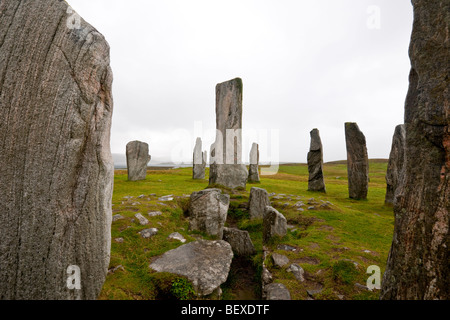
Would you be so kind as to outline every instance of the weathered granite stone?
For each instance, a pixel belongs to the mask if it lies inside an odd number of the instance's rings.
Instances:
[[[196,230],[205,232],[209,235],[217,237],[217,239],[222,239],[223,235],[223,230],[227,215],[229,204],[229,195],[222,194],[221,189],[206,189],[191,194],[189,208],[189,230]]]
[[[223,228],[223,240],[229,242],[235,254],[241,256],[247,256],[255,254],[255,249],[250,237],[248,231],[241,230],[234,228]]]
[[[149,238],[157,234],[158,233],[158,229],[156,228],[152,228],[148,229],[145,229],[137,233],[139,234],[144,238]]]
[[[219,185],[234,189],[239,187],[245,188],[248,176],[248,171],[242,160],[242,90],[243,86],[240,77],[223,83],[217,84],[216,89],[216,139],[211,148],[210,170],[209,181],[209,185]]]
[[[186,240],[180,233],[176,232],[172,233],[168,236],[168,239],[172,239],[177,240],[183,243],[187,241]]]
[[[132,181],[145,180],[146,176],[147,169],[147,165],[151,158],[149,154],[149,147],[147,143],[138,141],[130,141],[126,146],[126,154],[128,174],[128,180]]]
[[[147,220],[144,216],[143,217],[141,213],[137,213],[136,215],[135,213],[135,218],[139,220],[140,225],[147,225],[149,223],[148,218]]]
[[[449,257],[450,238],[449,234],[450,178],[450,146],[449,113],[450,82],[449,78],[450,66],[450,2],[446,0],[413,0],[414,20],[409,54],[411,61],[410,84],[405,104],[406,145],[404,182],[400,186],[401,190],[394,204],[395,222],[393,240],[384,275],[380,295],[381,299],[433,299],[450,300],[450,268]]]
[[[105,279],[110,257],[111,238],[113,165],[109,144],[113,102],[111,93],[112,75],[109,59],[109,45],[101,34],[72,10],[65,1],[50,0],[30,1],[1,0],[0,5],[0,234],[0,300],[83,299],[97,299]],[[80,268],[81,290],[67,288],[68,267],[76,264]]]
[[[112,222],[113,222],[124,219],[124,217],[122,215],[118,214],[114,215],[112,218]]]
[[[263,220],[263,241],[266,242],[274,236],[278,236],[282,237],[287,234],[287,222],[285,217],[275,209],[270,206],[266,206],[264,215]]]
[[[289,268],[287,270],[288,272],[292,272],[297,280],[300,282],[306,281],[305,280],[304,276],[305,272],[303,268],[297,264],[291,264]]]
[[[356,123],[345,123],[345,131],[347,154],[348,185],[349,193],[349,197],[353,199],[367,199],[369,176],[369,165],[366,144],[366,140],[364,135],[360,130]]]
[[[197,138],[193,154],[193,179],[201,179],[199,180],[205,179],[206,157],[206,152],[202,152],[202,142],[201,138]]]
[[[266,206],[270,206],[270,202],[268,194],[266,190],[261,188],[252,187],[250,191],[249,202],[248,209],[249,207],[249,214],[251,219],[262,218],[263,218],[266,207]]]
[[[271,283],[265,286],[266,297],[266,300],[291,300],[291,297],[289,291],[286,287],[286,286],[280,283]]]
[[[248,182],[257,183],[255,182],[260,182],[259,171],[258,173],[259,159],[259,147],[257,143],[253,143],[252,146],[250,153],[250,160],[249,171]]]
[[[272,254],[272,259],[275,266],[282,268],[283,267],[289,263],[289,258],[284,255],[279,254],[275,253]]]
[[[310,149],[307,156],[308,168],[309,173],[308,188],[309,191],[315,191],[324,192],[326,191],[325,186],[323,172],[322,168],[323,166],[323,154],[322,145],[318,129],[313,129],[310,133],[311,138]]]
[[[404,172],[405,148],[405,142],[406,134],[404,125],[398,125],[395,130],[394,136],[393,137],[391,150],[387,169],[386,180],[387,186],[385,198],[385,204],[393,204],[395,200],[395,195],[398,185],[402,181]]]
[[[151,264],[150,268],[159,272],[167,272],[184,276],[188,278],[192,283],[197,294],[202,296],[211,294],[215,290],[227,279],[233,256],[232,248],[228,242],[221,240],[216,241],[198,240],[200,241],[191,242],[169,251],[165,253]]]

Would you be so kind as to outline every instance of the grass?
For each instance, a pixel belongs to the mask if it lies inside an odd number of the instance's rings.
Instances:
[[[278,174],[270,176],[261,176],[261,184],[248,184],[245,190],[234,192],[230,195],[230,206],[227,225],[249,231],[257,252],[250,260],[255,272],[253,280],[236,278],[243,273],[232,271],[229,281],[222,285],[224,299],[238,299],[243,296],[249,300],[249,293],[240,293],[236,283],[251,281],[258,284],[262,257],[262,220],[250,220],[245,208],[251,187],[256,186],[278,196],[271,198],[271,204],[286,217],[291,228],[285,237],[276,239],[265,245],[270,251],[286,255],[292,263],[298,263],[305,271],[305,282],[300,282],[285,268],[274,268],[268,257],[266,263],[273,275],[274,281],[282,283],[289,289],[293,300],[308,299],[308,290],[321,289],[313,299],[378,299],[378,293],[360,289],[355,283],[365,285],[369,274],[365,274],[368,266],[377,264],[383,273],[392,239],[394,219],[391,206],[384,206],[386,161],[371,160],[368,200],[355,200],[348,198],[347,179],[347,169],[345,163],[324,164],[326,193],[308,192],[308,170],[305,164],[280,166]],[[159,278],[148,267],[152,259],[183,244],[179,241],[166,239],[173,232],[179,232],[190,242],[200,238],[209,239],[206,234],[188,231],[188,221],[184,213],[190,194],[208,187],[208,169],[205,180],[193,180],[191,167],[167,170],[149,170],[145,181],[129,182],[125,170],[116,170],[114,180],[113,215],[120,214],[125,218],[112,223],[111,269],[123,266],[108,275],[99,299],[131,299],[192,298],[189,282],[180,277]],[[158,234],[146,240],[137,233],[148,228],[158,228]],[[151,222],[142,227],[133,216],[139,212]],[[295,247],[297,251],[285,251],[278,248],[281,243]],[[308,210],[309,203],[321,204],[328,201],[328,208],[322,208],[317,204],[313,210]],[[163,201],[158,198],[167,195],[173,195],[174,201]],[[149,211],[161,211],[163,215],[148,217]],[[298,211],[295,203],[304,202],[303,211]],[[122,238],[123,242],[116,242],[116,238]],[[258,298],[258,293],[253,297]]]

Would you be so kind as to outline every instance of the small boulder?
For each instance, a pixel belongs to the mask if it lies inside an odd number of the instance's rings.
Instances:
[[[158,230],[157,228],[151,228],[149,229],[145,229],[139,232],[140,235],[144,238],[149,238],[157,234]]]
[[[236,255],[245,256],[252,255],[255,253],[255,249],[250,237],[248,231],[241,230],[234,228],[223,228],[223,240],[229,242],[233,250]]]
[[[136,215],[135,213],[135,218],[139,220],[140,225],[147,225],[149,223],[148,218],[147,220],[144,216],[143,217],[141,213],[137,213]]]
[[[249,214],[251,219],[262,218],[263,218],[264,213],[265,209],[266,206],[270,206],[270,203],[269,196],[266,190],[261,188],[252,187],[250,191],[249,202]]]
[[[287,288],[283,284],[279,283],[271,283],[266,286],[265,287],[266,295],[266,299],[269,300],[291,300],[291,297],[289,292]]]
[[[278,236],[282,237],[287,234],[287,222],[285,217],[275,209],[270,206],[266,206],[263,221],[263,241],[266,242],[274,236]]]

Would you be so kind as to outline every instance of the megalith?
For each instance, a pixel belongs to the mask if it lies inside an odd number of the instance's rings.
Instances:
[[[257,143],[253,143],[252,146],[250,153],[250,158],[249,171],[248,182],[255,183],[256,183],[260,182],[259,171],[258,173],[259,159],[259,146]]]
[[[394,203],[395,222],[393,239],[382,283],[380,295],[381,299],[415,300],[428,299],[450,300],[450,272],[449,255],[450,239],[449,232],[450,180],[449,80],[450,60],[450,40],[448,35],[450,16],[450,2],[446,0],[413,0],[414,20],[409,53],[411,62],[410,83],[405,103],[405,115],[404,119],[406,136],[404,180],[399,186],[400,190],[398,198]]]
[[[307,158],[309,175],[308,186],[308,191],[315,191],[324,192],[326,191],[325,186],[323,172],[323,155],[322,144],[318,129],[313,129],[310,133],[311,140],[310,145],[310,150],[308,153]]]
[[[149,154],[149,146],[147,143],[139,141],[130,141],[126,146],[126,154],[128,174],[128,180],[132,181],[145,180],[147,171],[147,165],[151,158]]]
[[[196,143],[194,148],[193,157],[193,179],[198,179],[200,180],[205,179],[206,157],[207,153],[202,151],[202,141],[200,137],[196,138]]]
[[[223,236],[223,229],[226,221],[230,198],[228,194],[222,194],[221,189],[205,189],[191,194],[189,206],[189,230],[193,231],[195,230],[205,232],[209,235],[214,236],[218,239],[221,240]]]
[[[110,135],[113,101],[111,92],[112,72],[110,67],[109,46],[104,37],[93,27],[85,21],[64,1],[53,0],[25,1],[2,0],[0,6],[0,168],[0,300],[58,300],[97,299],[104,283],[110,259],[113,178],[114,170],[110,147]]]
[[[250,191],[249,201],[249,205],[248,206],[250,219],[254,219],[263,218],[265,210],[267,206],[270,206],[270,202],[268,193],[265,189],[254,187],[252,187]]]
[[[395,200],[395,196],[397,188],[403,177],[404,168],[405,142],[406,134],[404,125],[398,125],[395,129],[395,131],[393,136],[391,149],[389,159],[386,176],[386,182],[387,186],[386,190],[385,201],[386,204],[393,204]]]
[[[347,153],[348,188],[349,192],[349,197],[353,199],[367,199],[369,176],[369,164],[365,136],[360,130],[357,124],[348,122],[349,123],[345,123],[345,133]]]
[[[231,189],[240,188],[245,188],[248,177],[248,171],[242,160],[242,106],[243,86],[241,78],[237,78],[216,85],[216,139],[211,148],[210,170],[209,183],[212,186],[216,185],[226,187]]]

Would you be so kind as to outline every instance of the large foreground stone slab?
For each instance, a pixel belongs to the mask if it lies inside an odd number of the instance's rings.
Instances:
[[[206,295],[210,294],[223,283],[227,280],[233,256],[233,252],[230,244],[222,240],[214,241],[198,240],[200,241],[191,242],[169,251],[164,254],[150,265],[150,268],[156,271],[173,273],[187,277],[193,284],[194,288],[199,295]]]
[[[264,214],[265,211],[267,206],[270,206],[270,202],[268,193],[265,189],[254,187],[252,187],[250,191],[249,202],[248,209],[249,207],[249,215],[251,219],[254,219],[263,218]]]
[[[413,0],[414,20],[409,53],[411,61],[410,84],[405,106],[406,151],[405,156],[405,175],[398,198],[394,203],[395,223],[393,240],[384,275],[380,295],[381,299],[433,299],[450,300],[450,265],[449,261],[450,231],[450,159],[449,100],[450,40],[449,36],[450,22],[450,0]]]
[[[109,46],[103,36],[71,9],[65,1],[52,0],[26,1],[2,0],[0,4],[0,229],[0,299],[97,299],[105,279],[110,257],[112,206],[113,163],[110,150],[110,133],[113,102],[111,93],[112,75],[109,60]],[[69,288],[66,283],[70,275],[80,279],[80,287]]]

